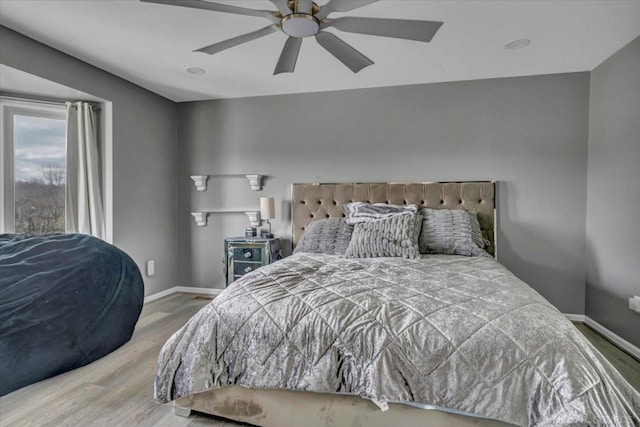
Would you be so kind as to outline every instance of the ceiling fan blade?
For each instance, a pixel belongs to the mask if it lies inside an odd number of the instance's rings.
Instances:
[[[443,22],[435,21],[427,21],[395,19],[354,17],[338,17],[325,24],[322,28],[331,26],[346,32],[357,33],[412,40],[429,42],[443,24]]]
[[[315,16],[319,21],[324,19],[332,12],[344,12],[356,9],[378,1],[379,0],[329,0],[319,11]]]
[[[315,35],[317,42],[324,48],[349,68],[355,73],[359,72],[362,69],[375,63],[374,62],[330,32],[323,32],[321,31]]]
[[[279,23],[280,19],[272,14],[270,11],[252,9],[229,5],[216,3],[200,0],[138,0],[142,2],[186,7],[220,12],[237,14],[261,17],[265,17],[275,23]]]
[[[297,59],[302,42],[302,38],[293,37],[289,37],[286,41],[279,59],[274,71],[274,75],[285,73],[289,73],[294,72]]]
[[[284,16],[288,15],[292,13],[288,6],[288,1],[286,0],[268,0],[275,5],[282,16]]]
[[[298,7],[298,13],[308,14],[311,13],[313,4],[312,0],[299,0]]]
[[[236,46],[270,34],[276,31],[275,26],[269,26],[253,32],[242,35],[195,50],[194,52],[203,52],[211,55]]]

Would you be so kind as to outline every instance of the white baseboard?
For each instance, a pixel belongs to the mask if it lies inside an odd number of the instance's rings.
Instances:
[[[631,343],[586,315],[574,314],[564,314],[568,320],[575,322],[581,322],[588,326],[606,338],[610,341],[630,354],[636,359],[640,360],[640,348]]]
[[[585,319],[585,315],[581,314],[571,314],[563,313],[565,317],[569,320],[573,322],[580,322],[584,323]]]
[[[217,296],[223,289],[204,288],[194,287],[176,286],[169,289],[156,293],[150,295],[144,298],[144,302],[145,304],[176,293],[188,293],[204,295]]]
[[[585,315],[584,323],[602,335],[607,338],[615,344],[626,351],[634,357],[640,361],[640,348],[631,343],[613,332],[594,320]]]

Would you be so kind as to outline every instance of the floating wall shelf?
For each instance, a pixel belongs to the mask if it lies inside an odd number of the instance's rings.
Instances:
[[[260,211],[244,210],[209,210],[205,211],[191,212],[191,214],[194,218],[197,226],[202,227],[207,226],[207,218],[209,214],[230,214],[243,213],[248,216],[250,222],[252,227],[259,227],[261,224]]]
[[[216,175],[193,175],[189,177],[194,181],[194,183],[197,191],[206,191],[207,187],[207,180],[210,176],[213,177],[246,177],[249,181],[249,183],[251,190],[258,191],[262,190],[262,178],[267,175],[258,174],[220,174]]]
[[[262,190],[262,178],[267,175],[260,174],[215,174],[211,175],[195,175],[189,176],[194,182],[197,191],[203,192],[207,190],[207,181],[210,177],[215,178],[242,177],[248,179],[251,190],[256,191]],[[250,223],[252,227],[259,227],[261,224],[260,211],[258,210],[245,209],[241,210],[225,209],[221,209],[217,210],[210,210],[191,212],[197,226],[202,227],[207,226],[207,218],[209,214],[228,214],[243,213],[248,216]]]

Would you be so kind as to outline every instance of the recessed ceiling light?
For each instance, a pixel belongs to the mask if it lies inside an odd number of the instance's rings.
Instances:
[[[196,75],[201,75],[206,73],[206,70],[202,68],[198,67],[190,67],[186,69],[186,72]]]
[[[521,39],[518,39],[507,42],[504,46],[505,49],[519,49],[525,47],[530,44],[530,40],[525,38]]]

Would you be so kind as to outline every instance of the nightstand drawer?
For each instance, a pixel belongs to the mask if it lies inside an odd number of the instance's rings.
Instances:
[[[245,260],[246,261],[262,262],[262,254],[263,248],[237,247],[233,249],[234,253],[234,259],[236,262]]]
[[[263,263],[250,262],[234,261],[233,264],[234,276],[243,275],[253,271],[261,267]]]

